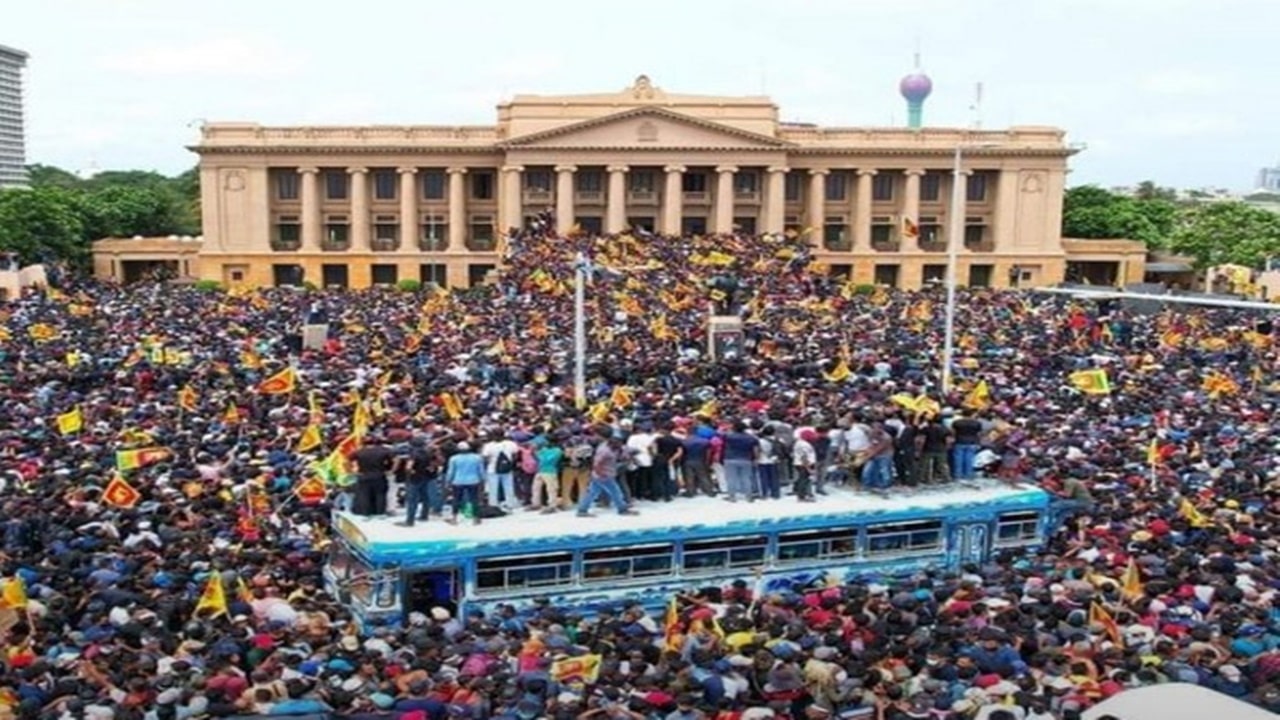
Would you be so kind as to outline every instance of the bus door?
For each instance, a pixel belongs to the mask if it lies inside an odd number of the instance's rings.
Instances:
[[[988,554],[990,542],[988,523],[983,522],[961,523],[956,530],[958,557],[959,564],[975,563],[980,564],[986,561]]]
[[[433,607],[441,607],[449,611],[452,616],[456,618],[461,591],[461,583],[460,574],[456,568],[431,568],[405,572],[405,598],[404,609],[405,613],[419,612],[428,615]]]

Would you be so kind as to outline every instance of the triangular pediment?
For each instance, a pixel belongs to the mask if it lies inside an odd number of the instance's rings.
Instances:
[[[637,108],[520,136],[503,143],[505,147],[535,148],[620,148],[641,149],[646,147],[731,148],[780,148],[793,145],[788,141],[660,108]]]

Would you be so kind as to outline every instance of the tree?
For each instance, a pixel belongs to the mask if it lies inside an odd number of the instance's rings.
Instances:
[[[1078,186],[1069,189],[1064,195],[1063,234],[1067,237],[1087,239],[1106,239],[1121,238],[1139,240],[1152,247],[1163,246],[1178,220],[1178,209],[1171,201],[1161,198],[1143,200],[1122,196],[1095,186]]]
[[[1135,191],[1135,198],[1141,201],[1146,201],[1159,200],[1166,201],[1171,203],[1177,200],[1177,191],[1172,188],[1158,186],[1154,181],[1148,180],[1141,181]]]
[[[80,188],[83,182],[79,177],[72,173],[57,167],[38,164],[34,164],[27,167],[28,175],[28,183],[32,188],[51,187],[57,187],[67,189]]]
[[[54,259],[63,259],[82,264],[89,254],[75,192],[58,187],[0,190],[0,250],[19,253],[21,263],[28,264]]]
[[[1194,257],[1196,267],[1205,268],[1228,263],[1260,268],[1267,258],[1280,255],[1280,215],[1239,202],[1215,202],[1196,206],[1187,210],[1184,218],[1171,237],[1171,250]]]

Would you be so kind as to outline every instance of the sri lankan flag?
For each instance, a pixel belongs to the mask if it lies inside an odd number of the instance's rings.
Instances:
[[[214,571],[210,576],[202,593],[196,605],[194,613],[197,617],[212,618],[228,613],[228,604],[220,573]]]
[[[290,366],[271,376],[261,382],[258,387],[258,391],[263,394],[271,395],[278,394],[286,394],[294,391],[297,383],[297,374],[294,368]]]
[[[242,418],[239,409],[234,402],[229,402],[223,414],[222,419],[225,424],[232,425],[240,423]]]
[[[1119,646],[1124,646],[1118,624],[1108,611],[1099,603],[1095,601],[1091,605],[1088,619],[1090,624],[1097,624],[1101,626],[1113,643]]]
[[[133,508],[141,499],[142,494],[117,473],[103,491],[102,498],[107,504],[125,509]]]
[[[919,236],[919,229],[916,223],[911,218],[903,216],[902,221],[902,237],[905,239],[917,239]]]
[[[116,451],[117,469],[124,471],[137,469],[166,458],[171,454],[167,448],[159,447],[146,448]]]
[[[1106,370],[1098,368],[1078,371],[1069,374],[1069,382],[1077,389],[1086,394],[1110,394],[1111,388]]]
[[[295,451],[301,453],[307,452],[321,445],[323,441],[322,434],[319,426],[314,424],[310,424],[304,430],[299,438]]]
[[[196,390],[189,385],[185,385],[178,393],[178,403],[179,407],[188,412],[196,412],[198,408],[198,396]]]

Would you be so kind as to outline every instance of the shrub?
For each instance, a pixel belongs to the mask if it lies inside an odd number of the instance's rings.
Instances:
[[[207,292],[218,291],[222,289],[221,284],[215,280],[203,279],[205,280],[197,280],[194,284],[194,288],[198,290]]]
[[[318,286],[314,282],[310,281],[304,281],[302,285],[303,288],[308,291],[314,291],[318,289]]]
[[[875,293],[877,287],[873,284],[867,284],[859,284],[854,287],[854,292],[859,295],[870,295]]]
[[[420,280],[409,278],[398,280],[396,286],[400,291],[412,293],[420,291],[422,288],[422,284]]]

